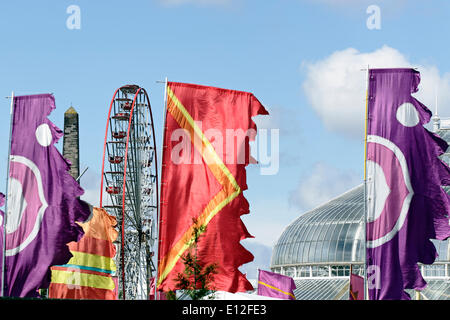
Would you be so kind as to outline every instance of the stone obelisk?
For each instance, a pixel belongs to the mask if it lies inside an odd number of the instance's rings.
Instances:
[[[64,126],[63,149],[63,157],[70,161],[72,165],[69,172],[74,179],[78,178],[80,174],[79,151],[79,119],[78,114],[75,109],[71,106],[64,114]]]

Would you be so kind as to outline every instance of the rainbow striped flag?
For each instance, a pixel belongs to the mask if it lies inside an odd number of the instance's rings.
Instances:
[[[55,266],[51,267],[51,283],[49,289],[49,298],[72,299],[90,299],[113,300],[117,299],[117,281],[115,281],[116,266],[113,259],[116,253],[116,249],[113,242],[117,237],[118,233],[114,228],[117,223],[115,217],[109,215],[104,209],[94,207],[93,214],[89,220],[84,223],[79,223],[85,233],[82,239],[78,242],[72,242],[68,244],[70,250],[73,256],[67,264]]]

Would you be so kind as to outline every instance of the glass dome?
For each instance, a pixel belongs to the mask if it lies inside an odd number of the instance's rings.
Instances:
[[[271,270],[294,278],[297,289],[293,291],[298,300],[348,300],[349,272],[364,275],[364,249],[363,245],[364,229],[364,188],[362,184],[302,215],[286,227],[274,247],[271,262]],[[450,240],[444,241],[432,240],[439,255],[433,265],[419,265],[423,276],[428,283],[427,287],[420,293],[420,299],[447,299],[450,295]],[[450,143],[450,129],[436,132],[445,140]],[[450,149],[440,158],[450,165]],[[411,297],[417,298],[416,293],[409,289]],[[450,195],[450,187],[444,187],[445,191]]]
[[[271,263],[271,267],[303,264],[308,263],[324,263],[345,262],[364,263],[363,243],[364,231],[363,227],[364,215],[364,188],[362,184],[326,203],[302,215],[287,227],[282,234],[274,247]],[[446,261],[450,260],[448,241],[442,241],[432,240],[439,255],[436,261]],[[449,193],[450,189],[446,186],[445,190]]]
[[[363,227],[364,205],[364,189],[362,184],[332,200],[302,215],[287,227],[282,234],[274,247],[271,264],[272,268],[277,266],[307,263],[342,262],[363,262],[363,241],[364,231]]]

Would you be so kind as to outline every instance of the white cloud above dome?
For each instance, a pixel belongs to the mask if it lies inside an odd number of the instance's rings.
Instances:
[[[361,70],[365,68],[390,68],[415,67],[421,74],[421,82],[419,86],[419,90],[414,96],[427,106],[430,110],[435,111],[436,92],[440,101],[439,114],[450,115],[450,73],[441,74],[437,67],[415,64],[409,61],[408,57],[396,49],[386,45],[371,52],[361,52],[354,48],[349,48],[335,52],[323,59],[312,62],[304,62],[301,69],[306,71],[306,79],[301,86],[311,106],[328,130],[361,140],[364,134],[365,103],[366,91],[366,72]]]

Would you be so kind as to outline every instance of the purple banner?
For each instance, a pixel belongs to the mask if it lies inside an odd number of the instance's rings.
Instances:
[[[3,244],[3,228],[4,214],[4,210],[3,212],[0,208],[0,286],[1,284],[1,270],[3,263],[3,258],[2,260],[3,254],[2,256]],[[4,194],[0,192],[0,207],[3,207],[5,203],[5,196]],[[1,289],[0,291],[1,293]]]
[[[294,290],[296,287],[294,280],[290,277],[275,273],[263,270],[259,270],[258,283],[258,295],[266,296],[276,298],[282,299],[295,300]]]
[[[448,214],[450,207],[449,197],[441,186],[450,184],[450,168],[438,158],[448,147],[447,143],[438,136],[423,127],[431,119],[431,113],[428,108],[414,98],[411,94],[418,91],[420,73],[412,69],[374,69],[369,71],[368,116],[366,201],[368,214],[367,229],[367,272],[369,299],[373,300],[394,299],[411,299],[404,289],[422,290],[426,284],[416,263],[432,264],[438,254],[430,239],[444,240],[450,236],[450,230]]]
[[[38,297],[38,288],[48,288],[50,280],[50,266],[64,264],[72,257],[66,244],[72,241],[78,241],[83,235],[82,228],[74,221],[85,221],[90,214],[90,209],[86,202],[78,199],[84,192],[68,172],[70,164],[65,160],[54,145],[63,134],[47,117],[55,107],[54,97],[49,94],[22,96],[14,98],[9,177],[9,185],[7,197],[6,232],[5,252],[6,258],[5,296],[28,297]],[[3,238],[3,227],[0,231]]]

